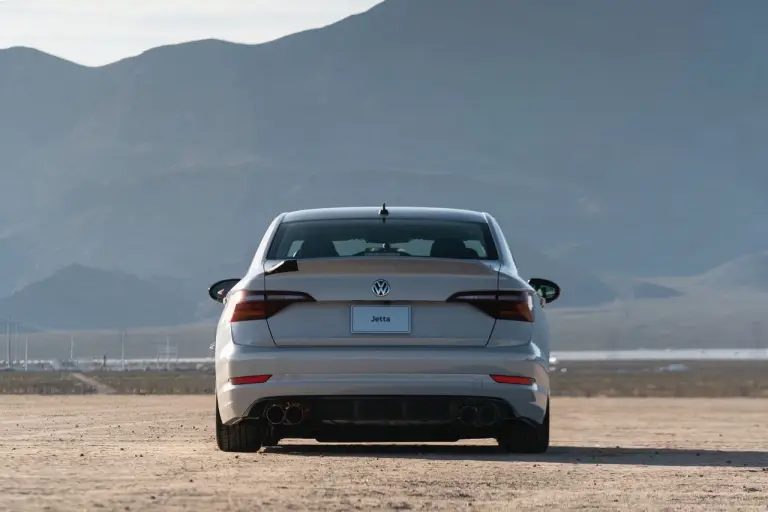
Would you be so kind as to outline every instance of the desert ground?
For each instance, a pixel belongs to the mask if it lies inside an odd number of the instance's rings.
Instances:
[[[553,400],[553,448],[544,455],[511,456],[499,452],[493,440],[446,445],[323,445],[289,440],[256,454],[226,454],[218,451],[213,440],[213,396],[127,396],[111,395],[61,396],[7,395],[0,397],[0,510],[313,510],[530,509],[544,507],[560,509],[741,510],[766,510],[768,502],[768,400],[752,398],[715,399],[663,398],[588,398],[558,397]]]

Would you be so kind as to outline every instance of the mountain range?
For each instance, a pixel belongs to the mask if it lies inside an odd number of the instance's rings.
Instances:
[[[191,295],[178,305],[193,310],[209,281],[243,273],[268,222],[280,211],[307,207],[372,204],[453,206],[491,211],[507,232],[525,276],[552,277],[565,287],[561,305],[585,307],[608,303],[622,295],[604,276],[616,274],[632,284],[648,276],[697,276],[726,261],[767,250],[768,152],[762,138],[768,127],[768,35],[762,26],[768,10],[764,0],[743,0],[736,5],[714,0],[621,2],[597,0],[535,2],[530,0],[387,0],[368,11],[323,28],[299,33],[262,45],[246,45],[207,40],[157,48],[107,66],[88,68],[27,48],[0,49],[0,295],[10,296],[0,308],[23,307],[25,290],[75,264],[96,283],[99,268],[133,276],[137,296],[148,297],[138,284],[170,279]],[[676,293],[646,286],[635,294],[654,296]],[[173,307],[160,317],[191,320]],[[131,321],[161,322],[147,312]],[[95,328],[105,325],[94,319],[76,323]]]
[[[211,320],[215,315],[215,304],[209,299],[204,302],[202,294],[188,286],[182,279],[142,279],[126,273],[91,268],[80,265],[70,265],[60,270],[48,278],[32,283],[10,296],[0,300],[0,312],[19,323],[19,331],[121,329],[189,324],[201,320]]]

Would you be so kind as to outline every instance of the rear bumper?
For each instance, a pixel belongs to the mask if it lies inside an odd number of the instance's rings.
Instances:
[[[230,424],[249,416],[254,405],[277,397],[382,396],[422,396],[483,397],[504,402],[514,417],[540,423],[545,414],[549,393],[548,354],[542,354],[534,344],[513,347],[444,349],[351,349],[292,349],[246,347],[229,343],[219,351],[216,363],[217,398],[222,422]],[[510,375],[535,378],[535,384],[528,386],[496,383],[490,374]],[[265,384],[231,385],[229,378],[249,375],[273,375]]]

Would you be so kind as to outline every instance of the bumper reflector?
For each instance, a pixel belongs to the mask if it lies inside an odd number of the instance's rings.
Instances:
[[[515,376],[499,375],[489,375],[495,382],[504,384],[527,385],[533,385],[535,382],[535,378]]]
[[[257,384],[264,383],[268,381],[271,377],[271,375],[256,375],[254,376],[248,376],[236,377],[230,378],[230,383],[234,385]]]

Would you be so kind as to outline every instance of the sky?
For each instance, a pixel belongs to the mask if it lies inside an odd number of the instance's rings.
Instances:
[[[300,31],[327,25],[347,16],[367,10],[382,0],[0,0],[0,49],[16,46],[28,46],[87,66],[99,66],[140,53],[152,47],[194,40],[213,38],[245,43],[261,43]]]

